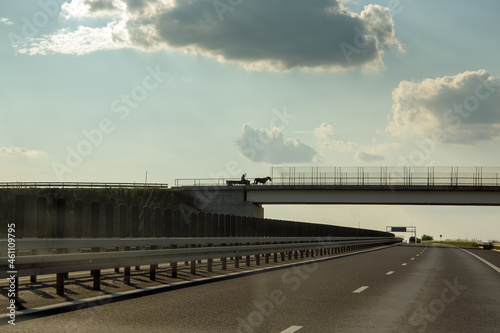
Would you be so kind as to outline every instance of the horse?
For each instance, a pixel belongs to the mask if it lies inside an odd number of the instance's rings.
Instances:
[[[258,184],[259,183],[265,184],[268,180],[271,181],[272,181],[271,177],[267,176],[269,177],[263,178],[255,178],[253,184],[254,185]]]

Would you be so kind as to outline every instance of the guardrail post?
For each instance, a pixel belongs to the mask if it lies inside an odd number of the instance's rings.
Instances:
[[[64,295],[64,285],[65,273],[57,273],[56,276],[56,293],[59,295]]]
[[[170,265],[171,265],[172,273],[172,278],[177,278],[178,269],[177,264],[177,262],[171,262]],[[176,249],[177,247],[177,245],[172,245],[171,247],[172,249]]]
[[[251,256],[249,253],[246,257],[246,265],[247,267],[250,266],[251,262]]]
[[[156,281],[156,273],[158,265],[159,264],[150,264],[150,280],[152,281]],[[151,250],[156,250],[157,248],[157,246],[151,246]]]
[[[234,260],[235,268],[239,268],[239,260],[240,258],[237,253],[236,253],[234,257]],[[235,244],[233,245],[237,246],[240,244]]]
[[[196,261],[194,258],[192,261],[191,259],[190,266],[190,270],[191,274],[195,275],[196,273]],[[194,243],[193,245],[192,243],[191,248],[195,248],[197,247]]]
[[[130,284],[131,268],[130,266],[126,266],[128,267],[124,267],[124,283],[128,285]],[[129,246],[125,246],[124,249],[124,251],[130,251],[130,247]]]
[[[101,271],[99,270],[93,270],[93,289],[96,290],[100,290]]]
[[[222,270],[227,270],[227,259],[228,258],[224,257],[222,259],[221,257],[221,262]],[[226,244],[224,243],[222,244],[220,245],[222,246],[226,246]]]

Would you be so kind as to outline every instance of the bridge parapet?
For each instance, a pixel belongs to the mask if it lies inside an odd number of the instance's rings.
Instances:
[[[500,167],[413,167],[398,166],[394,167],[271,167],[270,173],[272,180],[261,186],[276,185],[326,185],[349,186],[470,186],[478,187],[489,186],[500,186]],[[192,179],[175,179],[175,186],[226,186],[226,180],[238,180],[234,178],[194,178]]]
[[[397,166],[395,167],[272,167],[271,172],[273,180],[273,184],[278,185],[419,185],[434,186],[438,185],[451,186],[500,186],[500,167],[415,167]]]

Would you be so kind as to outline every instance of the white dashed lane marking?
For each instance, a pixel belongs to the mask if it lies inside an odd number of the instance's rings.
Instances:
[[[367,289],[368,288],[370,287],[368,286],[363,286],[359,288],[352,292],[355,293],[360,293]]]
[[[292,333],[297,331],[301,329],[303,327],[301,326],[292,326],[290,327],[285,330],[279,333]]]

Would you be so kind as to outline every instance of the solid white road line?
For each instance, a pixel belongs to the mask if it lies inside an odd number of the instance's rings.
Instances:
[[[499,273],[500,273],[500,268],[499,268],[493,264],[482,258],[464,249],[461,249],[464,251],[475,257],[483,262],[492,268]]]
[[[391,275],[395,272],[394,271],[390,271],[385,274],[387,275]]]
[[[363,286],[359,288],[352,292],[355,293],[360,293],[367,289],[368,288],[370,287],[368,286]]]
[[[297,331],[301,329],[304,326],[292,326],[290,327],[285,330],[279,333],[292,333]]]

